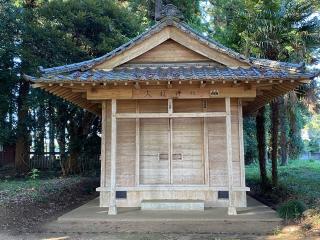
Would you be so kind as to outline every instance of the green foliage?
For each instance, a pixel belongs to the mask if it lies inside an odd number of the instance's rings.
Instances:
[[[14,143],[14,133],[13,128],[15,123],[12,115],[16,108],[15,103],[16,98],[15,95],[17,79],[17,70],[15,67],[15,62],[14,60],[17,55],[17,47],[14,42],[19,28],[19,22],[17,18],[18,12],[11,2],[6,0],[0,0],[0,14],[1,16],[0,25],[0,81],[1,85],[0,90],[0,143],[1,144],[5,145]]]
[[[163,5],[170,4],[174,4],[183,14],[185,18],[185,21],[192,25],[197,27],[201,27],[201,23],[200,0],[163,0]],[[147,23],[154,23],[155,1],[156,0],[128,0],[124,2],[128,2],[131,9],[146,20]]]
[[[253,117],[245,117],[243,127],[244,125],[244,145],[245,159],[245,163],[248,164],[252,163],[253,161],[257,159],[257,150],[256,131],[256,125],[255,118]]]
[[[44,151],[44,138],[49,134],[51,143],[59,137],[58,144],[65,144],[65,152],[81,152],[86,150],[82,147],[92,139],[88,135],[97,135],[99,128],[99,122],[80,109],[57,98],[36,89],[29,90],[28,86],[22,88],[25,83],[21,78],[22,74],[38,75],[38,66],[51,67],[80,61],[103,55],[131,39],[144,30],[144,25],[140,24],[142,20],[140,16],[132,13],[128,7],[111,0],[88,0],[80,1],[76,0],[32,1],[25,2],[21,0],[11,1],[0,0],[0,12],[2,17],[0,23],[0,77],[1,81],[0,96],[0,143],[15,143],[17,137],[23,136],[27,144],[23,151],[27,152],[32,139],[34,144],[34,150],[41,155]],[[27,113],[22,117],[18,113],[19,108]]]
[[[264,196],[277,204],[280,202],[285,201],[291,199],[297,199],[304,202],[309,208],[315,207],[319,204],[320,198],[320,191],[319,187],[320,177],[320,161],[313,161],[291,160],[287,166],[279,166],[278,170],[279,172],[279,187],[272,189],[272,192],[265,193],[261,192],[262,195],[265,194]],[[259,178],[260,180],[258,165],[254,163],[247,166],[246,169],[246,181],[249,187],[250,187],[256,191],[259,191]],[[269,176],[272,173],[268,172]]]
[[[298,200],[290,200],[280,206],[278,210],[278,213],[280,217],[286,220],[292,220],[300,218],[305,210],[306,210],[306,207],[304,203]]]
[[[35,180],[39,178],[40,174],[40,170],[39,170],[35,168],[34,168],[28,173],[30,174],[28,174],[30,179]]]
[[[319,7],[319,2],[314,0],[309,1],[303,0],[285,0],[265,1],[247,0],[249,1],[237,0],[226,1],[224,0],[210,0],[211,6],[208,12],[210,17],[209,24],[213,30],[211,35],[216,39],[225,45],[249,57],[250,56],[274,60],[298,62],[302,61],[311,62],[313,53],[320,43],[320,20],[313,15]],[[308,115],[307,109],[311,106],[315,109],[318,101],[318,89],[316,83],[312,81],[312,85],[301,87],[297,93],[293,94],[288,94],[285,98],[282,111],[286,113],[280,130],[285,141],[281,147],[286,148],[290,158],[297,158],[303,147],[303,142],[301,138],[301,130],[305,123],[305,116]],[[245,153],[247,162],[252,162],[253,157],[256,157],[253,150],[255,145],[255,134],[253,130],[253,125],[248,122],[244,124]],[[270,138],[269,130],[272,125],[267,117],[266,126],[267,132],[266,137],[269,144]],[[267,147],[268,151],[272,147]]]
[[[314,114],[305,126],[304,129],[305,133],[307,133],[309,138],[304,141],[305,151],[312,152],[319,152],[320,150],[320,115],[318,114],[315,115]]]
[[[312,1],[288,0],[282,1],[278,0],[274,1],[259,1],[251,0],[247,1],[237,0],[228,1],[220,0],[211,0],[212,6],[211,14],[213,18],[212,24],[215,30],[214,36],[223,43],[249,56],[253,55],[257,57],[267,58],[277,60],[292,60],[311,59],[311,51],[320,43],[319,30],[319,21],[315,18],[306,22],[307,18],[311,16],[315,9],[318,1]]]

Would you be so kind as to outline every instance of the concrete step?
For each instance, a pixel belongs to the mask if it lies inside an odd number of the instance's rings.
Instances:
[[[181,200],[170,199],[166,200],[143,200],[141,203],[141,210],[145,211],[146,210],[151,210],[155,211],[162,210],[167,211],[165,210],[184,211],[204,211],[204,201],[198,200]]]
[[[227,208],[207,208],[203,211],[141,211],[140,208],[118,208],[118,215],[108,215],[108,208],[99,208],[99,198],[89,202],[61,216],[55,221],[49,223],[43,227],[43,232],[53,232],[72,233],[76,232],[83,233],[174,233],[199,233],[232,234],[234,233],[243,235],[248,234],[257,235],[273,233],[277,229],[281,228],[282,219],[279,218],[274,210],[249,197],[248,198],[248,208],[237,208],[237,215],[229,216],[227,213]],[[244,237],[240,239],[248,239]]]

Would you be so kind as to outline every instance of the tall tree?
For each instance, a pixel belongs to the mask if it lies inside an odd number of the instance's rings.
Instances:
[[[272,172],[272,182],[273,186],[277,186],[278,184],[278,146],[279,130],[278,132],[279,126],[279,102],[277,98],[276,100],[271,103],[272,124],[271,133],[271,152]]]
[[[0,79],[1,83],[0,92],[0,142],[1,145],[15,144],[15,133],[14,129],[15,121],[14,117],[16,109],[16,84],[18,79],[17,75],[18,71],[15,60],[18,55],[16,40],[19,33],[19,27],[20,23],[17,17],[19,13],[18,9],[9,1],[5,0],[0,0],[0,13],[1,17],[0,24]]]
[[[214,30],[213,37],[230,47],[246,55],[274,60],[289,61],[311,61],[314,49],[320,45],[320,21],[313,14],[319,7],[319,2],[313,0],[309,1],[303,0],[278,0],[270,1],[264,0],[260,1],[252,0],[245,1],[241,0],[233,0],[229,1],[219,0],[211,0],[212,8],[210,13],[212,16],[210,23]],[[285,129],[281,129],[281,147],[284,148],[281,155],[284,157],[288,144],[294,137],[297,141],[300,132],[299,125],[297,125],[299,114],[292,114],[291,118],[287,114],[290,127],[291,134],[287,136],[291,139],[286,139]],[[272,116],[273,123],[271,125],[272,127],[271,144],[277,143],[278,137],[279,122],[276,117]],[[297,151],[296,145],[292,143],[290,151]],[[282,119],[280,128],[285,127],[285,119]],[[257,128],[257,135],[265,135],[258,132],[265,130]],[[276,167],[276,159],[272,167]],[[275,150],[273,151],[273,157],[276,156]],[[273,149],[279,148],[273,145]],[[276,168],[272,172],[276,174]],[[310,97],[310,94],[303,95]]]
[[[260,171],[261,185],[263,189],[267,188],[268,182],[266,166],[266,145],[265,124],[266,120],[265,115],[265,107],[263,107],[258,110],[256,118],[256,122],[258,150],[259,167]]]
[[[285,98],[282,98],[280,104],[281,113],[280,116],[280,127],[281,131],[280,136],[280,157],[281,165],[284,166],[288,164],[288,127],[287,108],[286,103],[284,99]]]

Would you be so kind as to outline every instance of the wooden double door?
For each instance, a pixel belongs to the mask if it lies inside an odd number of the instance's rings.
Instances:
[[[158,119],[140,119],[139,138],[140,136],[139,162],[140,160],[139,168],[140,184],[145,185],[165,185],[169,184],[176,185],[182,184],[187,185],[200,184],[204,184],[204,173],[205,169],[204,162],[204,139],[203,118],[180,118],[164,119],[160,118]]]

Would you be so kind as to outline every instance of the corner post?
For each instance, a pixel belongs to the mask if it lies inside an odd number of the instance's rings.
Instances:
[[[230,97],[226,97],[225,99],[226,111],[226,126],[227,146],[227,162],[228,182],[229,199],[228,206],[228,215],[237,215],[236,209],[234,206],[233,197],[234,199],[233,188],[233,175],[232,156],[232,145],[231,118],[231,114]]]
[[[245,169],[244,152],[244,148],[243,129],[243,118],[242,105],[242,101],[239,97],[238,104],[238,119],[239,137],[239,146],[240,152],[239,150],[240,157],[240,161],[241,169],[240,167],[241,185],[243,187],[245,187]]]
[[[101,188],[105,188],[106,186],[106,174],[107,148],[106,144],[107,144],[106,138],[107,130],[107,101],[103,101],[102,104],[102,110],[101,115],[102,113],[101,124],[101,153],[100,157],[101,165],[100,186]],[[106,192],[102,191],[100,193],[100,207],[103,207],[105,203],[105,198]]]
[[[110,182],[109,203],[109,209],[108,214],[111,215],[116,215],[117,213],[116,200],[116,161],[117,141],[117,123],[116,114],[117,104],[116,99],[112,99],[111,102],[111,165]]]

